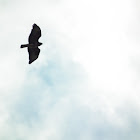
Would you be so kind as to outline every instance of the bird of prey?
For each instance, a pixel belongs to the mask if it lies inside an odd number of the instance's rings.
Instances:
[[[43,44],[38,41],[41,36],[41,31],[40,27],[35,24],[33,24],[33,26],[31,27],[33,27],[29,36],[28,40],[29,44],[25,44],[21,45],[21,48],[23,48],[27,47],[29,55],[29,64],[30,64],[38,58],[40,51],[41,50],[37,47],[42,45]]]

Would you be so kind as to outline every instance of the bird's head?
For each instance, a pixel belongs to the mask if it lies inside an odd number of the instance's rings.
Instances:
[[[44,43],[39,42],[38,41],[38,46],[40,46]]]

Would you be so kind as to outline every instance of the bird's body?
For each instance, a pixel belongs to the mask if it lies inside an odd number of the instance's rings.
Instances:
[[[28,39],[29,44],[27,44],[21,45],[21,48],[27,47],[28,48],[29,58],[29,64],[30,64],[38,58],[40,51],[41,50],[37,47],[43,44],[38,41],[41,36],[41,29],[35,24],[33,24],[33,29],[32,29]]]

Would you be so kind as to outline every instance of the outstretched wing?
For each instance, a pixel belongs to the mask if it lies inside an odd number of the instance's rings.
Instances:
[[[30,34],[28,39],[29,43],[30,44],[23,44],[22,43],[21,48],[23,48],[27,47],[29,55],[29,64],[30,64],[36,60],[39,56],[40,53],[40,49],[37,47],[43,44],[38,41],[41,36],[41,31],[40,27],[35,24],[33,24],[33,27]]]
[[[28,38],[29,44],[37,44],[38,42],[38,40],[41,36],[41,31],[40,27],[35,24],[33,24],[33,28],[29,36],[29,40]]]
[[[28,46],[29,59],[29,64],[30,64],[38,58],[40,51],[41,50],[37,47],[38,48],[29,48]]]

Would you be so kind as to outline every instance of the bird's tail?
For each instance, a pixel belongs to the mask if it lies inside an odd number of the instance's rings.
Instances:
[[[36,46],[33,44],[23,44],[23,46],[22,44],[20,48],[26,48],[24,47],[34,48]]]
[[[27,47],[27,44],[24,44],[19,47],[21,48]]]

